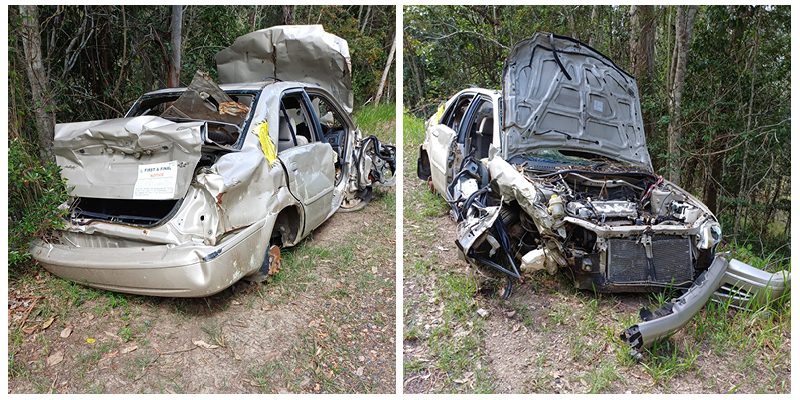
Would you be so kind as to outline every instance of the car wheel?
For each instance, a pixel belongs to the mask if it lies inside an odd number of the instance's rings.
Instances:
[[[372,198],[372,187],[368,187],[363,190],[357,193],[351,198],[345,198],[340,207],[338,211],[341,212],[351,212],[358,211],[366,207]]]
[[[266,252],[262,265],[258,271],[248,276],[244,277],[245,280],[258,283],[268,281],[282,269],[282,260],[279,247],[275,245],[271,245]]]

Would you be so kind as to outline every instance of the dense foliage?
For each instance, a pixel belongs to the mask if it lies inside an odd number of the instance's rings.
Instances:
[[[674,78],[677,6],[656,6],[647,14],[627,6],[409,6],[404,8],[404,106],[417,116],[430,116],[440,102],[469,85],[499,89],[504,59],[516,42],[538,31],[547,31],[574,37],[594,47],[611,58],[624,69],[636,74],[634,62],[638,49],[633,46],[645,40],[641,24],[653,23],[654,38],[651,48],[655,64],[649,74],[642,76],[637,73],[650,153],[657,173],[666,175],[671,170],[670,161],[678,159],[680,184],[704,201],[720,218],[729,243],[750,247],[765,256],[774,251],[789,256],[790,196],[790,99],[791,39],[789,6],[698,6],[688,58],[680,114],[681,136],[678,140],[679,153],[668,152],[668,125],[673,118],[668,107],[674,94],[671,83]]]
[[[40,237],[49,228],[61,222],[53,211],[67,198],[56,166],[39,154],[40,134],[33,117],[38,109],[55,116],[55,122],[71,122],[121,117],[143,92],[167,86],[167,67],[170,61],[172,6],[49,5],[37,7],[41,54],[47,88],[43,98],[52,99],[53,106],[44,106],[33,100],[23,43],[25,18],[18,6],[8,6],[9,130],[9,271],[26,260],[28,244],[33,237]],[[233,43],[237,37],[255,30],[282,24],[322,24],[326,30],[347,40],[350,48],[356,109],[375,96],[395,35],[395,6],[197,6],[184,6],[182,19],[180,85],[187,85],[196,71],[201,70],[216,78],[215,54]],[[395,82],[393,67],[381,102],[394,102]]]

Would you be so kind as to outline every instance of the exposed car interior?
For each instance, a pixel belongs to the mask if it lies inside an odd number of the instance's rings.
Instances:
[[[281,108],[279,114],[279,140],[277,146],[278,153],[290,148],[307,144],[313,141],[313,136],[310,130],[310,118],[304,107],[302,99],[302,93],[291,93],[283,96],[281,100]]]
[[[479,98],[479,102],[468,123],[469,128],[466,132],[465,148],[468,155],[473,154],[477,159],[488,158],[489,147],[492,142],[493,136],[493,104],[489,99]]]

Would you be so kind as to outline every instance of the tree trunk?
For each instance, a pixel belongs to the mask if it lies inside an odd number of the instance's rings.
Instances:
[[[598,14],[598,8],[597,4],[592,6],[591,19],[591,25],[593,26],[597,26]],[[592,47],[595,47],[595,42],[597,29],[592,29],[594,30],[591,30],[588,44]]]
[[[778,182],[775,188],[774,193],[771,199],[768,204],[767,209],[767,215],[765,219],[765,226],[769,226],[772,221],[773,217],[775,214],[776,207],[776,203],[779,197],[782,187],[783,180],[781,174],[778,177]]]
[[[409,61],[409,65],[414,79],[416,84],[417,90],[418,100],[414,105],[418,104],[423,101],[424,97],[424,93],[420,76],[418,67],[416,62],[414,53],[410,47],[406,35],[403,35],[404,41],[404,53]]]
[[[744,146],[744,151],[742,165],[742,173],[740,177],[739,192],[738,199],[749,202],[750,198],[749,193],[745,187],[747,182],[746,175],[748,158],[749,142],[747,138],[750,134],[751,129],[753,104],[755,90],[754,86],[756,71],[756,60],[759,46],[761,14],[759,7],[758,20],[756,30],[754,47],[751,64],[751,75],[750,96],[748,110],[745,141]],[[742,210],[742,203],[737,201],[736,216],[734,226],[734,234],[738,235],[740,226],[740,218]]]
[[[630,10],[631,28],[629,46],[630,44],[630,55],[632,71],[638,82],[639,92],[640,97],[649,92],[655,75],[655,17],[654,6],[632,5]],[[645,136],[648,140],[652,140],[653,133],[655,129],[655,122],[656,118],[648,112],[643,113]]]
[[[379,87],[374,105],[374,108],[377,108],[382,96],[390,68],[392,66],[392,62],[394,58],[394,54],[396,49],[396,37],[392,42],[392,46],[389,55],[388,59],[379,84]]]
[[[682,6],[678,6],[676,22],[677,56],[675,67],[674,81],[671,86],[670,107],[671,118],[668,127],[668,132],[670,163],[669,180],[679,186],[681,181],[681,155],[679,144],[682,139],[681,114],[682,98],[689,53],[691,47],[693,28],[697,13],[697,6],[688,6],[685,12]]]
[[[283,24],[286,25],[294,25],[295,23],[296,5],[281,5]]]
[[[368,6],[367,9],[363,22],[360,32],[363,36],[368,20],[369,22],[370,14],[372,6]]]
[[[721,152],[727,147],[727,140],[726,135],[722,135],[717,145],[711,147],[711,153],[708,162],[710,169],[705,177],[705,182],[703,190],[704,198],[704,203],[708,207],[712,214],[717,214],[718,208],[718,181],[720,177],[724,175],[723,172],[724,164],[723,166],[724,154]]]
[[[172,8],[171,44],[172,44],[170,59],[167,87],[176,87],[180,86],[179,82],[179,78],[181,62],[181,43],[183,11],[181,5],[173,5]]]
[[[25,64],[27,76],[31,86],[31,91],[34,104],[33,110],[34,117],[39,135],[39,149],[42,162],[54,161],[53,145],[55,120],[54,109],[54,101],[47,85],[48,77],[43,65],[41,50],[40,24],[38,18],[38,10],[36,5],[20,5],[20,13],[23,17],[22,35],[23,48],[26,60]]]
[[[647,85],[653,78],[655,70],[655,19],[654,6],[650,6],[632,5],[629,14],[630,15],[631,29],[629,42],[632,71],[636,78],[643,83],[640,87]]]

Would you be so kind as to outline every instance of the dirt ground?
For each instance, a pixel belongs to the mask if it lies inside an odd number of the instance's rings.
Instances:
[[[361,212],[337,213],[298,246],[284,251],[284,270],[270,283],[255,284],[242,281],[209,298],[186,299],[120,295],[72,284],[44,272],[9,283],[9,358],[8,393],[366,393],[395,393],[395,231],[394,188],[377,190],[372,202]],[[28,310],[23,327],[18,326]]]
[[[420,223],[409,222],[409,215],[404,215],[404,304],[415,304],[410,308],[405,305],[403,355],[404,368],[403,393],[480,392],[507,393],[724,393],[791,392],[791,326],[776,329],[770,343],[757,345],[750,349],[720,349],[711,338],[716,327],[707,327],[707,333],[699,333],[706,326],[696,320],[675,334],[655,352],[646,354],[640,363],[625,357],[626,351],[618,336],[622,329],[630,325],[641,307],[652,307],[651,298],[643,294],[604,295],[574,290],[565,276],[541,274],[514,285],[511,297],[503,301],[498,295],[502,286],[477,276],[470,312],[459,320],[442,320],[442,308],[452,306],[431,295],[435,288],[444,286],[455,275],[476,277],[465,262],[457,259],[456,239],[457,225],[441,206],[438,215],[430,216]],[[408,173],[404,182],[405,212],[425,212],[424,207],[408,204],[410,198],[427,189],[419,179],[408,179]],[[451,372],[441,367],[443,358],[464,359],[462,372]],[[466,336],[478,343],[466,354],[457,354]],[[428,270],[420,273],[412,267],[419,260],[429,260]],[[452,335],[443,337],[430,334],[439,326],[446,326]],[[731,321],[738,317],[736,311],[730,311]],[[758,317],[754,316],[749,323],[757,325]],[[444,345],[431,340],[447,341]]]

